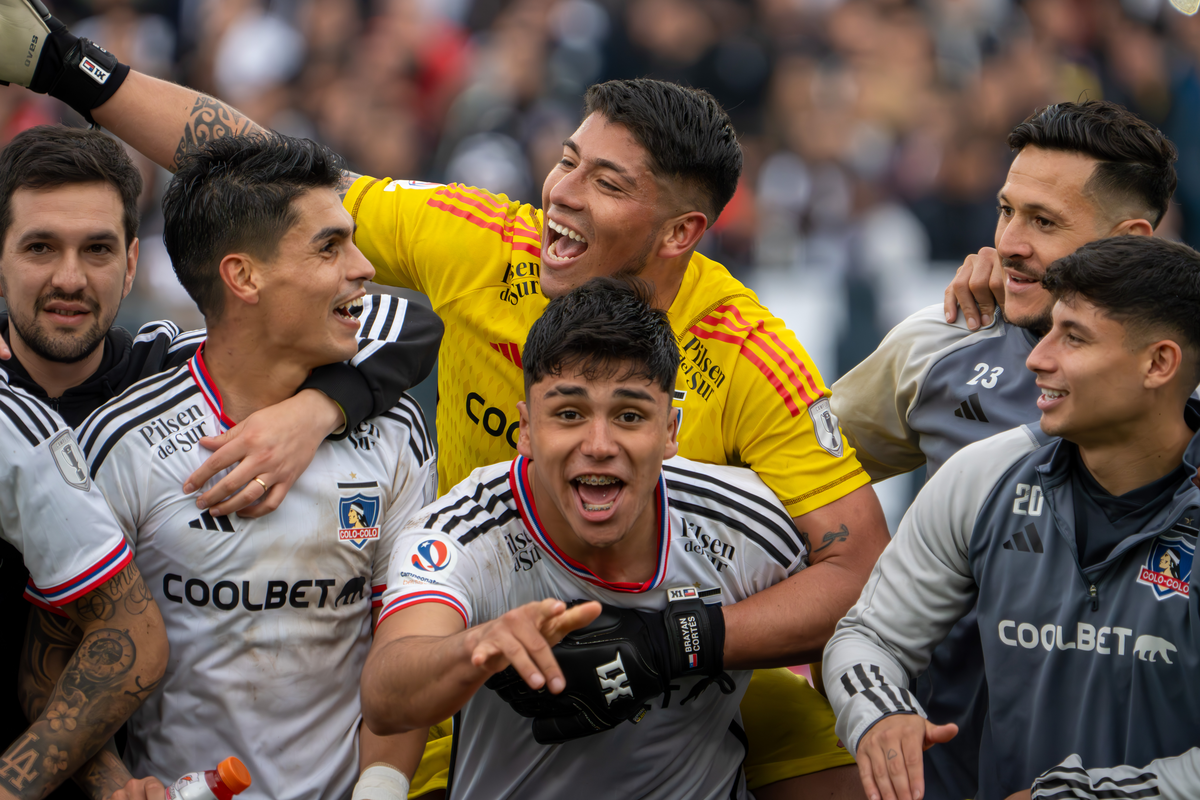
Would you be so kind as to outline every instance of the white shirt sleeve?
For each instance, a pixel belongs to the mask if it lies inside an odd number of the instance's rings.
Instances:
[[[0,382],[0,530],[5,538],[21,551],[32,580],[25,594],[31,602],[50,609],[71,603],[116,575],[131,561],[132,554],[99,489],[92,484],[84,454],[67,424],[33,397]]]
[[[908,690],[912,678],[927,668],[932,651],[971,606],[977,591],[968,560],[968,550],[978,512],[998,477],[1021,457],[1036,448],[1036,439],[1022,427],[970,445],[951,458],[921,491],[906,514],[897,533],[876,564],[857,603],[839,623],[823,654],[823,676],[837,720],[836,732],[854,754],[863,734],[883,717],[897,713],[926,714]]]
[[[1032,800],[1044,800],[1072,798],[1083,800],[1129,800],[1158,797],[1168,800],[1193,800],[1200,795],[1200,748],[1193,748],[1178,756],[1155,760],[1145,767],[1123,766],[1087,769],[1075,753],[1034,780],[1031,795]]]

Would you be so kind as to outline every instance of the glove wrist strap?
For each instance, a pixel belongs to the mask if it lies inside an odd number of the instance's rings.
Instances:
[[[723,670],[723,653],[725,638],[725,627],[722,609],[719,605],[707,605],[695,595],[695,589],[670,589],[667,597],[672,598],[687,592],[693,596],[680,599],[669,599],[664,618],[669,644],[670,678],[676,678],[694,675],[718,676]]]
[[[108,101],[124,81],[130,70],[129,65],[121,64],[113,54],[87,39],[76,37],[64,28],[59,28],[51,33],[42,54],[30,88],[36,91],[43,91],[70,106],[92,124],[96,124],[90,112]]]

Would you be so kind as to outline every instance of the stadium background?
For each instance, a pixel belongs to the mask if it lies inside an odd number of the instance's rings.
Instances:
[[[747,158],[739,190],[699,249],[725,264],[795,330],[829,383],[869,353],[891,326],[920,307],[940,300],[943,287],[965,255],[993,242],[995,199],[1011,157],[1004,142],[1007,132],[1039,104],[1098,97],[1120,102],[1163,130],[1180,150],[1180,185],[1160,233],[1200,247],[1200,17],[1182,16],[1164,0],[47,0],[75,33],[94,39],[139,70],[213,93],[272,128],[325,142],[362,174],[473,184],[538,205],[542,179],[561,154],[560,143],[578,123],[583,91],[591,82],[648,75],[709,89],[732,114]],[[139,276],[117,322],[129,328],[165,315],[186,326],[199,326],[200,316],[175,280],[162,244],[159,200],[169,175],[138,156],[146,177]],[[32,124],[82,120],[62,104],[19,88],[0,86],[0,145]],[[894,529],[922,475],[887,481],[879,490]],[[415,391],[434,425],[434,378]]]

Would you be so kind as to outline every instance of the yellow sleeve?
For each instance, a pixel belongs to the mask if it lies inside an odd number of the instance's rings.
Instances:
[[[435,309],[484,284],[500,283],[502,277],[483,267],[500,258],[506,259],[520,250],[534,259],[540,258],[541,224],[539,213],[531,207],[474,187],[363,177],[357,180],[345,196],[344,205],[356,222],[355,243],[376,268],[375,282],[414,289],[429,296]]]
[[[814,364],[793,333],[778,319],[757,303],[743,301],[734,303],[739,324],[749,328],[734,366],[727,406],[723,415],[724,436],[739,461],[755,471],[786,507],[791,516],[797,517],[826,505],[869,483],[869,479],[839,428],[829,408],[829,392]]]

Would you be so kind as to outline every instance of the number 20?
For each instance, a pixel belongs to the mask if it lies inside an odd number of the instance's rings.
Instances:
[[[1017,484],[1016,489],[1016,497],[1013,503],[1013,513],[1018,515],[1041,516],[1044,497],[1040,486],[1032,486],[1028,484]]]
[[[1004,367],[993,367],[988,375],[989,365],[985,363],[979,363],[974,367],[976,374],[971,380],[967,381],[967,385],[974,385],[978,384],[989,389],[995,387],[998,379],[1004,372]],[[988,377],[981,380],[986,373]]]

